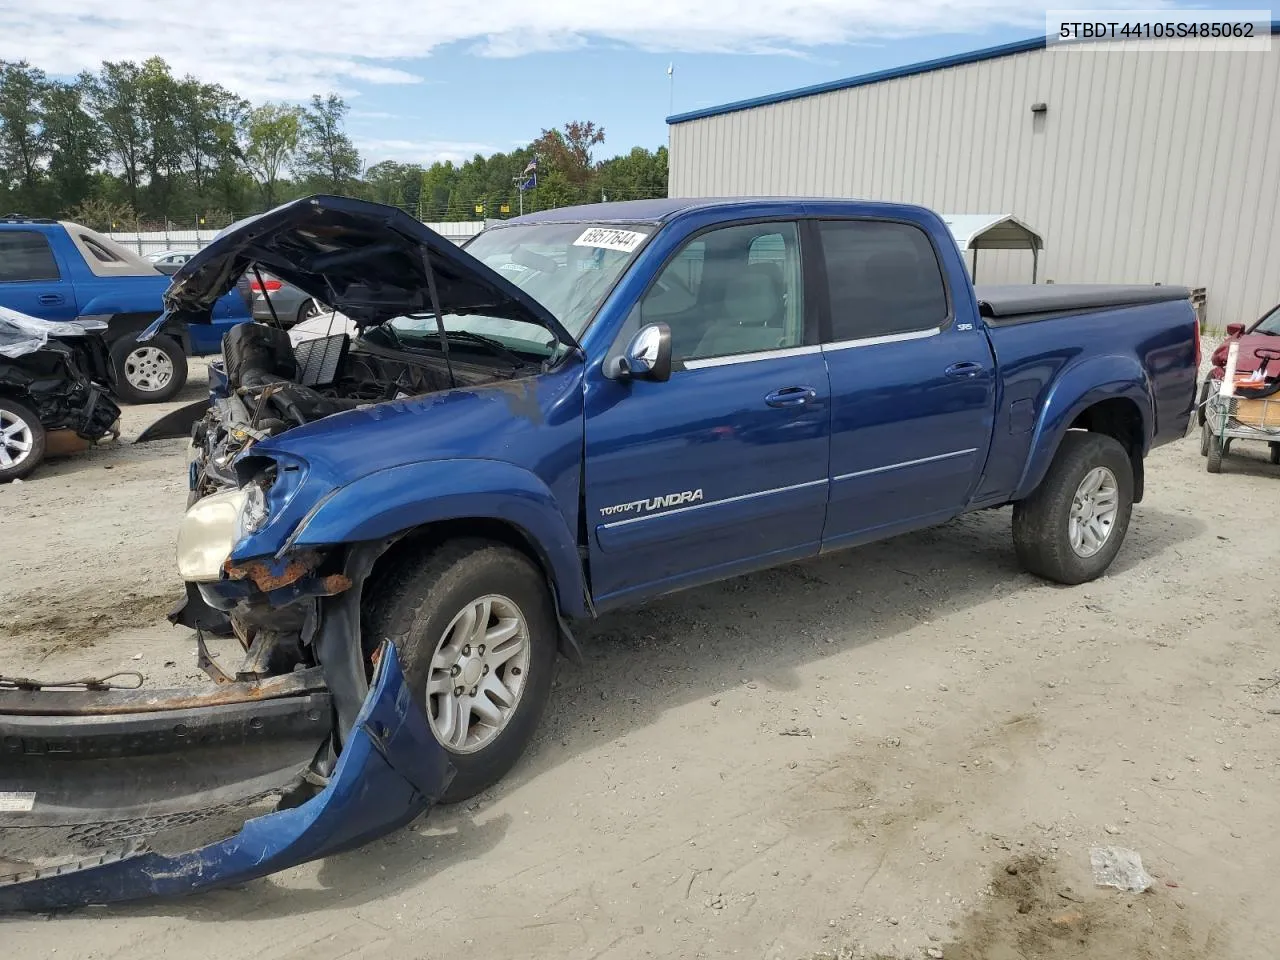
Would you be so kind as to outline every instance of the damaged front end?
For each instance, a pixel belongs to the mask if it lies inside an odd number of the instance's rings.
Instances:
[[[429,730],[424,686],[407,686],[394,648],[365,637],[360,627],[364,586],[376,564],[406,531],[392,526],[314,543],[305,534],[313,518],[359,476],[357,461],[399,463],[410,413],[431,404],[491,411],[528,394],[528,380],[578,345],[549,312],[498,274],[401,212],[345,198],[320,197],[295,202],[228,229],[178,271],[165,297],[166,313],[139,338],[144,340],[171,319],[207,324],[213,304],[247,271],[262,267],[348,317],[353,329],[302,340],[263,324],[237,324],[223,339],[223,359],[210,367],[210,399],[171,414],[141,437],[190,436],[189,502],[179,528],[176,558],[187,596],[169,619],[197,631],[198,663],[215,682],[204,693],[34,689],[26,682],[0,692],[0,909],[40,909],[192,892],[245,880],[364,843],[411,820],[441,798],[454,775],[445,750]],[[520,354],[486,335],[446,327],[445,314],[522,325],[533,346]],[[481,400],[476,389],[525,385]]]
[[[234,884],[359,845],[402,826],[430,808],[443,794],[454,775],[444,750],[431,733],[421,700],[406,685],[394,646],[365,649],[360,635],[359,598],[364,580],[389,541],[360,544],[329,558],[303,551],[286,560],[233,561],[228,552],[265,504],[243,492],[267,481],[259,475],[243,489],[203,498],[189,509],[178,534],[180,567],[188,582],[188,598],[170,617],[197,629],[199,663],[216,682],[202,691],[111,689],[102,681],[80,682],[76,691],[26,680],[0,680],[0,910],[41,910],[194,892]]]
[[[34,412],[47,436],[45,452],[51,455],[71,453],[118,434],[120,410],[108,393],[113,377],[108,348],[96,324],[44,321],[0,307],[0,396],[9,397]]]
[[[201,695],[0,690],[2,765],[0,769],[0,911],[37,911],[158,896],[177,896],[239,883],[355,847],[412,821],[438,799],[452,776],[446,759],[404,681],[393,647],[379,648],[371,686],[343,739],[341,751],[327,776],[315,773],[314,750],[335,717],[318,671],[304,671],[264,683],[224,685]],[[39,853],[56,843],[63,849],[59,858]],[[306,800],[298,790],[309,783],[316,792]]]

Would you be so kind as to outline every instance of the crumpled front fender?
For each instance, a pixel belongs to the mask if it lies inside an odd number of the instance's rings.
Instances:
[[[434,805],[454,775],[445,752],[432,735],[424,713],[405,682],[394,648],[385,643],[380,651],[374,681],[325,788],[303,804],[248,820],[237,834],[188,852],[172,854],[154,851],[136,843],[84,861],[0,879],[0,911],[43,910],[156,897],[174,897],[260,878],[285,868],[351,849],[406,825]]]

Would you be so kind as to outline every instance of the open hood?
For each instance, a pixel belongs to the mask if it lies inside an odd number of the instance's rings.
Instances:
[[[342,313],[362,329],[405,314],[433,313],[424,257],[430,259],[442,311],[447,314],[479,314],[534,323],[548,329],[562,344],[577,346],[576,341],[544,306],[450,241],[396,208],[361,200],[331,196],[314,196],[291,202],[228,227],[175,273],[164,297],[166,314],[191,322],[208,323],[216,300],[231,290],[253,264]]]

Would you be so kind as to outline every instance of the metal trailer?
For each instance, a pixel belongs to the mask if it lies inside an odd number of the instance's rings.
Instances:
[[[1205,414],[1201,429],[1201,454],[1206,457],[1207,472],[1216,474],[1221,472],[1223,460],[1229,454],[1232,443],[1237,440],[1261,441],[1269,444],[1271,464],[1280,464],[1280,392],[1271,397],[1253,398],[1239,396],[1236,390],[1250,382],[1236,377],[1240,343],[1231,343],[1222,380],[1211,380],[1205,403]],[[1262,368],[1264,372],[1268,362],[1280,363],[1280,349],[1258,349],[1257,356],[1265,361]]]

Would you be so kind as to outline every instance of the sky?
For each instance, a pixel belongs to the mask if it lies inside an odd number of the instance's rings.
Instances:
[[[667,142],[666,115],[1031,37],[1043,33],[1045,9],[1014,0],[600,0],[137,0],[0,0],[0,60],[27,60],[53,76],[70,76],[106,61],[164,56],[176,73],[219,82],[251,100],[305,101],[312,93],[339,92],[349,103],[348,132],[367,161],[456,161],[524,145],[545,129],[573,120],[593,120],[607,132],[600,157],[625,152],[637,144],[653,149]],[[1163,6],[1153,0],[1126,4],[1092,0],[1088,8]],[[1200,3],[1193,6],[1241,9],[1248,4]]]

